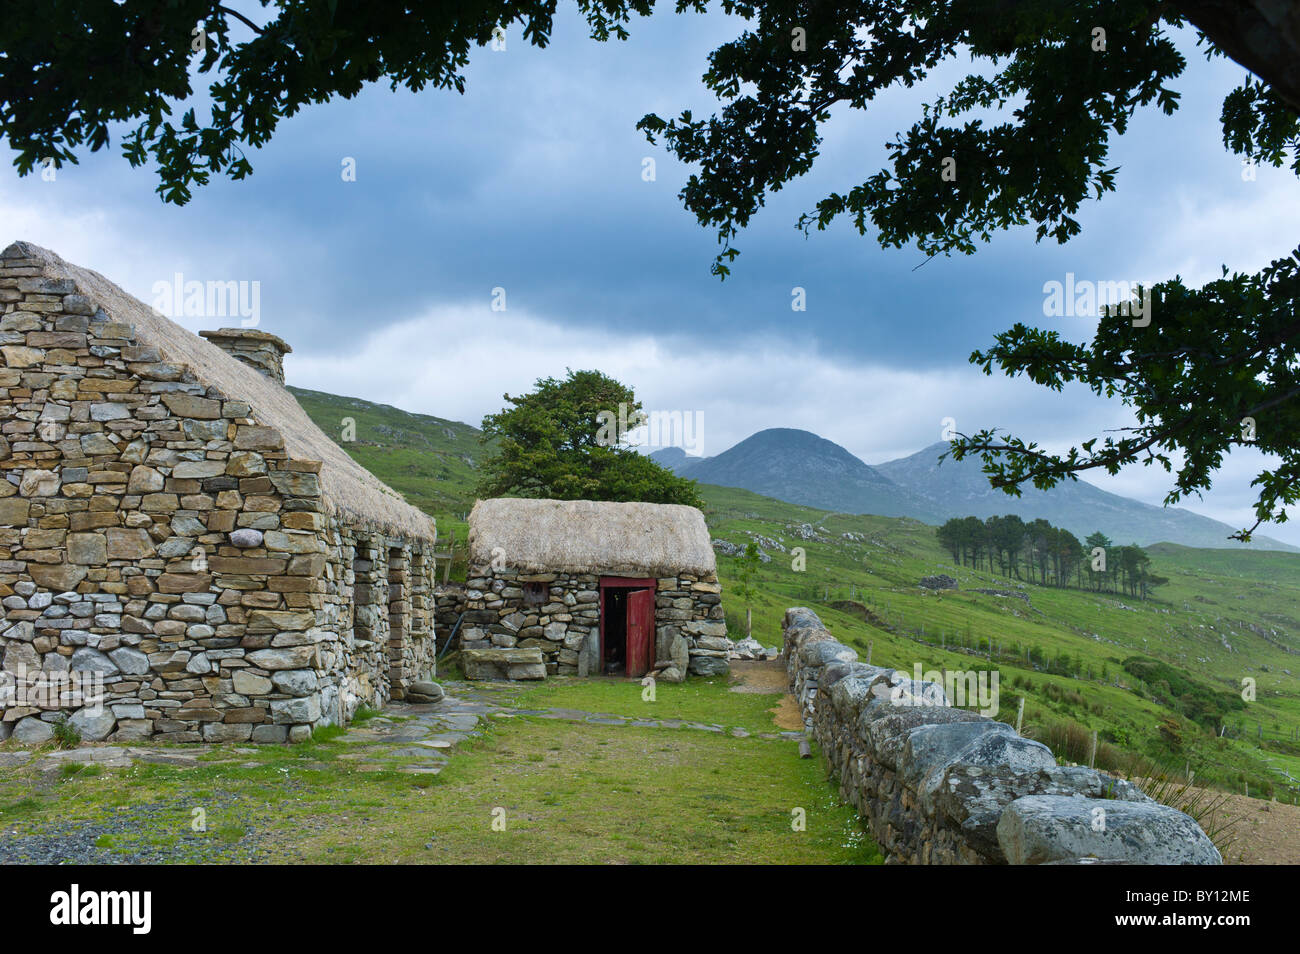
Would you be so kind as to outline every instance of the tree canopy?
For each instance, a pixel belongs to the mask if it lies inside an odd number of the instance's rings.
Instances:
[[[676,475],[627,445],[619,424],[625,422],[633,430],[643,408],[631,389],[599,371],[569,371],[564,379],[538,379],[535,391],[519,397],[502,396],[511,407],[482,419],[483,443],[496,442],[496,450],[485,459],[478,493],[486,497],[506,496],[668,503],[702,506],[694,481]]]
[[[1224,100],[1219,118],[1225,147],[1248,160],[1300,171],[1300,5],[1257,0],[778,0],[761,3],[723,0],[713,6],[745,20],[744,32],[711,53],[704,79],[723,105],[712,117],[645,115],[638,126],[694,169],[679,194],[683,204],[723,245],[712,268],[725,277],[739,252],[732,242],[772,194],[814,167],[831,115],[867,109],[884,91],[923,83],[940,65],[969,58],[971,71],[922,107],[920,116],[886,146],[886,165],[849,189],[827,194],[793,224],[805,231],[825,229],[842,217],[886,247],[914,246],[929,256],[972,253],[998,230],[1032,225],[1039,240],[1067,241],[1080,232],[1080,206],[1117,188],[1108,145],[1140,108],[1174,112],[1185,62],[1171,31],[1192,26],[1205,57],[1229,56],[1252,72]],[[280,123],[309,104],[354,96],[368,83],[462,91],[470,52],[511,28],[534,46],[547,46],[559,0],[474,0],[452,4],[396,4],[381,0],[262,0],[252,15],[202,0],[12,0],[0,25],[0,126],[22,173],[106,147],[113,123],[131,124],[120,145],[131,165],[156,167],[162,199],[182,205],[216,174],[242,179],[252,171],[243,149],[267,143]],[[1299,249],[1278,249],[1278,258],[1255,275],[1224,268],[1221,279],[1191,290],[1176,276],[1153,287],[1156,314],[1140,327],[1126,314],[1103,315],[1090,346],[1075,346],[1053,331],[1019,323],[969,358],[987,374],[1023,375],[1051,389],[1076,381],[1132,407],[1137,422],[1118,438],[1091,439],[1061,455],[991,427],[955,440],[953,456],[979,455],[993,484],[1015,495],[1026,482],[1043,489],[1093,468],[1113,473],[1136,461],[1177,472],[1166,503],[1208,490],[1226,452],[1250,444],[1273,456],[1257,477],[1256,525],[1286,520],[1285,508],[1300,497],[1300,362]],[[575,0],[594,39],[625,38],[633,16],[650,14],[654,0]],[[676,0],[677,12],[708,9],[707,0]]]
[[[1115,190],[1117,169],[1108,162],[1109,143],[1142,107],[1172,113],[1180,104],[1175,82],[1187,66],[1170,30],[1193,24],[1207,58],[1227,54],[1260,73],[1227,94],[1220,116],[1224,145],[1251,162],[1300,167],[1300,5],[1129,0],[1056,3],[974,0],[914,3],[781,1],[735,6],[751,27],[713,52],[704,80],[724,105],[711,117],[647,115],[639,126],[695,169],[679,196],[701,224],[716,230],[721,246],[713,270],[725,278],[738,253],[733,241],[773,192],[812,169],[835,105],[862,111],[891,86],[921,83],[938,65],[967,54],[976,68],[922,108],[920,117],[886,146],[889,165],[847,191],[828,194],[795,223],[806,231],[826,228],[842,217],[886,247],[914,246],[929,256],[972,253],[996,231],[1031,224],[1038,238],[1064,243],[1081,231],[1077,214],[1084,201]],[[1177,276],[1140,292],[1156,305],[1138,320],[1126,301],[1102,312],[1091,346],[1075,346],[1056,331],[1019,323],[969,358],[987,374],[1023,375],[1056,391],[1075,381],[1131,407],[1137,421],[1118,437],[1092,438],[1060,455],[993,427],[957,437],[952,456],[980,455],[992,484],[1016,496],[1026,482],[1043,490],[1092,469],[1113,473],[1137,461],[1176,473],[1166,504],[1208,490],[1226,452],[1250,445],[1278,459],[1256,476],[1255,524],[1234,535],[1246,541],[1261,523],[1286,521],[1286,508],[1300,496],[1300,304],[1300,250],[1279,249],[1280,257],[1256,274],[1224,271],[1221,279],[1191,290]]]
[[[548,45],[558,0],[460,0],[454,3],[395,3],[390,0],[263,0],[243,5],[248,14],[211,0],[10,0],[0,23],[0,124],[21,174],[47,161],[56,168],[109,144],[112,124],[135,123],[122,139],[121,150],[132,166],[154,165],[159,179],[157,191],[165,201],[183,205],[216,174],[242,180],[253,171],[244,150],[262,146],[274,136],[280,122],[309,105],[357,95],[367,83],[388,82],[391,88],[465,90],[464,70],[474,47],[484,47],[508,30],[518,30],[524,41],[539,47]],[[650,0],[575,0],[596,40],[627,36],[626,24],[634,13],[649,13]],[[194,88],[202,77],[210,78],[205,91]]]

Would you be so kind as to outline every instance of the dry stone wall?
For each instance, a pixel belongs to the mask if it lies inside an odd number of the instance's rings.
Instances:
[[[809,732],[838,778],[841,795],[857,809],[892,864],[1029,864],[1052,863],[1222,864],[1217,848],[1190,816],[1154,802],[1130,783],[1089,768],[1058,765],[1047,747],[1018,735],[1012,727],[979,714],[948,706],[942,685],[916,682],[907,674],[858,662],[856,651],[836,641],[810,609],[792,607],[784,617],[784,652],[790,684]]]
[[[588,573],[526,573],[508,566],[498,570],[489,566],[472,568],[466,585],[460,643],[464,650],[537,649],[546,674],[598,675],[600,668],[599,649],[600,575]],[[728,645],[720,585],[714,576],[681,575],[656,579],[656,669],[661,679],[680,682],[688,674],[713,675],[728,672]],[[531,602],[524,593],[529,584],[545,588],[539,602]]]
[[[432,540],[396,538],[325,505],[318,478],[321,462],[289,457],[281,433],[259,421],[250,405],[210,387],[136,338],[134,330],[96,307],[69,280],[44,278],[39,261],[10,256],[0,260],[0,710],[0,738],[48,741],[60,716],[68,718],[86,740],[157,737],[170,741],[297,741],[318,726],[350,717],[360,703],[379,705],[432,666]],[[383,578],[368,594],[360,626],[354,616],[358,569]],[[65,690],[74,676],[103,690],[102,705]]]

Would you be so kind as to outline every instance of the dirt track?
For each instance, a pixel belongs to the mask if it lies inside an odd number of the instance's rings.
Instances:
[[[1228,816],[1236,819],[1228,834],[1230,842],[1225,853],[1225,864],[1300,864],[1300,807],[1277,802],[1268,802],[1239,795],[1228,795],[1224,810]]]
[[[787,690],[787,675],[783,663],[778,660],[758,661],[732,660],[731,671],[734,681],[730,688],[733,692],[782,694],[772,711],[775,723],[784,731],[797,731],[803,729],[803,721],[794,699]]]

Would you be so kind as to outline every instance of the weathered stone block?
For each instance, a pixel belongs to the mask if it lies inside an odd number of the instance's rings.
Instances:
[[[249,663],[263,669],[274,671],[310,668],[316,664],[316,649],[315,644],[291,647],[262,649],[249,652],[246,657]]]
[[[195,395],[179,393],[162,395],[162,401],[175,416],[186,418],[209,419],[216,419],[221,417],[221,407],[220,402],[199,397]]]
[[[313,723],[321,718],[320,700],[318,694],[305,697],[286,700],[272,700],[271,705],[272,720],[277,724],[292,724]]]
[[[154,555],[155,547],[146,530],[115,527],[108,527],[104,533],[108,558],[136,561],[148,558]]]
[[[1013,801],[1004,811],[997,827],[999,845],[1010,864],[1035,864],[1088,857],[1138,864],[1182,864],[1221,865],[1222,857],[1210,839],[1190,816],[1160,804],[1046,795],[1029,795]]]
[[[67,542],[68,559],[70,563],[86,566],[95,566],[104,565],[107,561],[107,547],[105,535],[96,533],[73,533],[68,535]]]

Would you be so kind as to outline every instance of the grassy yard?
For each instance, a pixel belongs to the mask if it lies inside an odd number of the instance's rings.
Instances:
[[[586,679],[552,680],[529,684],[514,696],[522,708],[570,708],[637,719],[677,720],[722,726],[726,729],[739,728],[751,733],[779,731],[773,722],[772,710],[780,696],[772,693],[741,693],[728,691],[726,677],[692,678],[681,684],[659,683],[655,686],[653,699],[647,699],[643,688],[638,682],[618,679]]]
[[[360,770],[353,757],[361,747],[336,733],[295,747],[215,748],[194,768],[146,765],[117,770],[69,765],[59,770],[13,769],[0,776],[0,860],[62,860],[20,855],[28,842],[59,846],[91,837],[102,861],[349,863],[879,863],[878,850],[825,779],[819,759],[799,760],[794,742],[685,728],[618,726],[518,715],[492,720],[483,735],[461,743],[440,775]],[[656,703],[642,703],[638,684],[597,680],[520,690],[518,702],[529,709],[560,707],[650,717],[718,723],[775,733],[769,710],[780,696],[729,692],[720,679],[695,687],[661,687]],[[806,830],[792,830],[793,810],[804,809]],[[192,823],[201,808],[207,831],[195,832]]]

